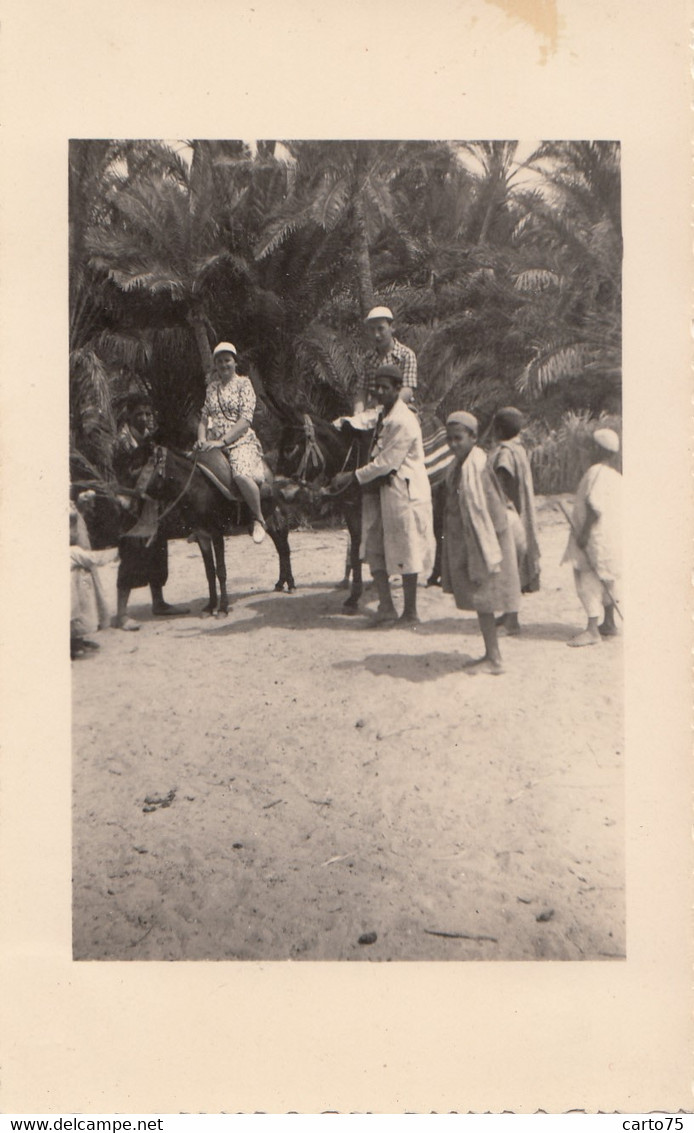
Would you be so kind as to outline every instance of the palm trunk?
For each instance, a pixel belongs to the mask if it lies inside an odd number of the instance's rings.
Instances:
[[[266,400],[266,396],[264,384],[257,366],[253,363],[249,363],[249,373],[248,375],[257,398]]]
[[[206,328],[206,324],[202,314],[199,310],[193,310],[188,313],[187,319],[193,331],[200,356],[202,367],[205,378],[206,380],[212,371],[213,363],[213,359]]]
[[[362,200],[357,195],[353,204],[355,250],[357,265],[359,297],[362,319],[366,317],[369,311],[374,305],[374,299],[373,284],[366,222]]]
[[[491,223],[497,202],[497,192],[495,184],[490,191],[489,200],[486,208],[478,238],[477,243],[481,245],[486,244]]]

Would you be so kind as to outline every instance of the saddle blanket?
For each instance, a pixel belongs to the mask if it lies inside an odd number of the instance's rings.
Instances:
[[[197,466],[229,501],[243,503],[243,498],[233,479],[228,459],[219,448],[197,453]],[[260,487],[261,499],[272,495],[272,474],[267,464],[263,462],[266,477],[265,481]]]
[[[420,424],[422,429],[425,464],[431,487],[435,487],[442,482],[450,465],[454,459],[453,454],[448,446],[446,438],[446,428],[437,417],[430,413],[420,413]]]

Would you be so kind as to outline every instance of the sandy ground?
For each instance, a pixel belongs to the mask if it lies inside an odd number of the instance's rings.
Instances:
[[[461,662],[481,652],[476,618],[460,613],[439,589],[421,589],[419,630],[364,629],[366,618],[341,615],[342,594],[332,588],[343,562],[347,535],[339,530],[295,532],[291,540],[298,591],[291,596],[273,593],[278,568],[270,540],[258,548],[245,535],[226,540],[233,610],[227,619],[200,619],[206,584],[198,549],[184,542],[171,543],[168,601],[193,602],[193,616],[173,620],[151,619],[145,590],[134,593],[130,611],[143,622],[139,633],[100,632],[100,652],[74,663],[74,955],[76,959],[565,960],[622,958],[625,953],[624,920],[622,686],[621,640],[573,651],[564,642],[584,624],[569,568],[558,566],[567,533],[551,499],[541,501],[542,591],[523,600],[524,636],[501,642],[507,671],[500,677],[464,675]],[[115,565],[102,570],[108,592],[115,599]],[[374,609],[372,590],[362,605]]]

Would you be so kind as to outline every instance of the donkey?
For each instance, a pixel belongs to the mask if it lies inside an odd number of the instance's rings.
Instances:
[[[159,521],[175,507],[200,547],[209,588],[209,600],[202,613],[215,616],[228,614],[230,604],[227,592],[224,536],[231,524],[244,516],[246,505],[235,498],[218,476],[212,474],[199,455],[190,456],[151,442],[134,449],[130,473],[137,478],[137,493],[166,504]],[[262,508],[268,531],[278,553],[280,574],[274,590],[281,591],[286,587],[290,593],[295,589],[288,538],[288,525],[278,495],[271,485],[264,485],[261,491]]]
[[[348,428],[339,430],[326,421],[312,414],[300,413],[285,408],[283,412],[284,424],[280,439],[277,468],[278,475],[294,481],[302,486],[318,490],[326,497],[334,495],[325,489],[337,472],[354,470],[367,461],[372,434]],[[425,458],[431,486],[437,547],[434,567],[427,585],[437,585],[440,575],[443,498],[443,480],[453,457],[446,443],[445,427],[431,414],[422,414]],[[348,587],[350,572],[352,577],[350,593],[343,605],[348,614],[358,613],[359,601],[363,591],[362,566],[359,554],[361,530],[361,490],[355,485],[350,485],[339,497],[350,539],[345,575],[341,587]]]

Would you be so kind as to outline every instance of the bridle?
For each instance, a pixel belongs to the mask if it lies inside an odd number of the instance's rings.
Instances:
[[[323,452],[318,442],[314,423],[308,414],[302,414],[302,423],[301,427],[304,439],[304,448],[297,470],[290,478],[303,487],[315,488],[317,479],[325,473],[326,467],[326,460]],[[345,472],[355,451],[356,441],[353,437],[339,472]],[[348,485],[336,491],[329,491],[325,488],[321,488],[321,494],[332,497],[340,496],[352,486]]]
[[[146,496],[157,474],[161,473],[163,476],[166,457],[166,451],[162,446],[158,445],[153,448],[152,454],[147,460],[139,472],[135,485],[134,490],[136,494],[143,497]]]
[[[309,479],[314,479],[325,471],[325,457],[317,441],[314,423],[308,414],[302,414],[302,423],[305,442],[304,450],[297,470],[296,477],[300,482],[305,484]],[[309,475],[315,469],[315,476]]]
[[[148,492],[157,476],[165,477],[167,450],[163,445],[156,445],[152,454],[139,473],[135,487],[135,492],[143,498],[147,497]],[[188,490],[197,467],[198,453],[192,453],[191,470],[186,482],[180,493],[157,517],[158,524],[176,507]]]

